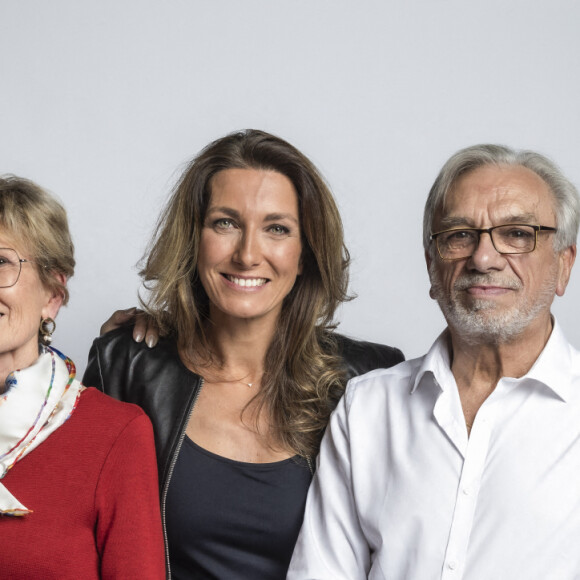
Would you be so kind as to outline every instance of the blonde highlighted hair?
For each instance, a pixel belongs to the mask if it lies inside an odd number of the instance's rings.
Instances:
[[[42,284],[53,293],[63,297],[63,304],[68,303],[69,295],[67,288],[54,274],[63,274],[67,280],[75,273],[74,248],[69,230],[67,217],[65,209],[55,198],[32,181],[12,175],[0,176],[0,226],[6,231],[6,235],[25,248],[36,267]]]
[[[301,455],[315,456],[331,411],[344,389],[344,371],[332,333],[336,308],[347,299],[349,253],[344,244],[341,218],[330,190],[313,163],[294,147],[282,139],[258,130],[246,130],[228,135],[211,143],[189,164],[177,184],[161,216],[140,272],[149,294],[143,305],[164,331],[175,335],[181,351],[192,354],[194,364],[211,363],[211,352],[206,332],[209,319],[209,301],[198,275],[197,266],[201,229],[210,200],[212,179],[218,172],[233,168],[250,168],[276,171],[290,179],[297,193],[302,241],[302,273],[284,302],[276,333],[267,353],[262,387],[257,397],[258,409],[268,411],[273,420],[271,435],[277,442]]]

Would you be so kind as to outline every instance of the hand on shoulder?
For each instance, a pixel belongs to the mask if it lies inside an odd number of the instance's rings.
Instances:
[[[132,307],[127,309],[115,311],[107,321],[101,326],[100,333],[101,336],[106,333],[119,328],[123,326],[133,324],[133,339],[137,342],[141,342],[144,340],[148,347],[153,348],[158,342],[160,334],[158,327],[153,318],[143,311],[135,307]]]

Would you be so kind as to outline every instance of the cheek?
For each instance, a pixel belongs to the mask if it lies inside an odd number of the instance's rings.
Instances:
[[[464,266],[456,263],[440,263],[432,262],[429,272],[431,282],[439,284],[443,289],[451,289],[455,283],[457,279],[461,274]]]
[[[203,231],[201,237],[199,251],[196,269],[202,286],[207,296],[215,301],[218,290],[218,286],[216,268],[226,260],[232,254],[228,252],[227,239],[222,236],[218,236],[209,231]]]
[[[13,322],[25,319],[36,307],[36,297],[22,290],[22,287],[14,286],[10,288],[3,289],[1,298],[3,309]]]
[[[546,281],[551,280],[557,275],[557,271],[547,257],[542,257],[539,253],[535,253],[523,255],[528,260],[518,260],[512,259],[508,261],[512,276],[518,279],[522,285],[524,289],[530,289],[539,288],[545,285]]]
[[[521,260],[517,260],[518,256],[511,257],[507,254],[506,261],[509,267],[505,270],[507,275],[512,275],[524,283],[526,276],[529,280],[528,269],[525,265],[525,261]],[[521,256],[528,257],[531,255],[529,254],[519,255]]]
[[[555,293],[560,281],[560,270],[558,264],[554,262],[551,264],[547,264],[539,276],[530,277],[531,283],[535,288],[541,289],[548,288]]]
[[[198,269],[200,270],[211,267],[223,260],[225,255],[227,255],[227,247],[223,238],[218,236],[212,236],[210,232],[202,234],[200,242],[198,261]]]
[[[36,332],[40,323],[44,302],[41,297],[35,294],[21,294],[6,302],[9,308],[9,316],[10,324],[14,332],[28,335]]]
[[[297,275],[301,273],[301,257],[302,253],[300,245],[293,246],[295,247],[281,248],[277,253],[276,260],[284,270],[290,274]]]

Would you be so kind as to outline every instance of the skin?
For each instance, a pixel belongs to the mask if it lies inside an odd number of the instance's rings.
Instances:
[[[212,194],[201,235],[198,265],[199,276],[210,301],[211,318],[217,323],[237,326],[242,323],[248,326],[265,325],[271,329],[279,316],[283,300],[292,288],[300,269],[301,245],[297,195],[289,179],[277,172],[248,169],[228,169],[218,173],[211,182]]]
[[[426,258],[432,284],[431,296],[438,301],[447,320],[452,354],[452,370],[457,383],[467,425],[472,425],[479,408],[494,389],[501,377],[520,377],[527,373],[543,349],[552,331],[551,305],[553,298],[564,294],[576,255],[575,245],[556,253],[553,247],[553,234],[539,234],[536,250],[528,254],[502,255],[495,250],[488,234],[483,234],[473,257],[451,262],[444,261],[428,252]],[[526,223],[556,227],[553,196],[544,181],[532,171],[522,167],[483,166],[460,177],[447,198],[445,206],[435,217],[433,231],[465,227],[487,228],[508,223]],[[513,325],[513,332],[498,334],[491,330],[508,322]],[[472,333],[474,319],[488,332]],[[520,328],[516,322],[523,317],[525,324]]]
[[[201,235],[198,271],[210,301],[210,339],[218,363],[210,368],[193,369],[204,377],[205,381],[186,432],[190,438],[203,448],[222,456],[241,461],[259,463],[276,461],[290,457],[293,453],[280,447],[267,436],[271,419],[266,413],[256,414],[255,407],[250,402],[259,388],[265,354],[272,340],[283,302],[300,274],[302,248],[297,194],[290,180],[277,172],[251,169],[227,169],[216,174],[211,183],[211,198]]]
[[[62,296],[54,294],[43,286],[34,263],[26,262],[22,264],[20,276],[16,284],[8,288],[0,288],[0,385],[4,385],[5,380],[9,373],[15,370],[25,368],[33,364],[38,357],[38,332],[41,319],[48,317],[55,319],[62,303]],[[5,231],[0,230],[0,247],[15,249],[21,259],[30,259],[24,245],[10,238]]]

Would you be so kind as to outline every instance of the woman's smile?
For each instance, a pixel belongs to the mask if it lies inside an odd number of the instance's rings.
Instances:
[[[259,288],[265,285],[269,280],[265,278],[251,278],[238,276],[227,274],[222,274],[225,280],[238,289],[250,289]]]

